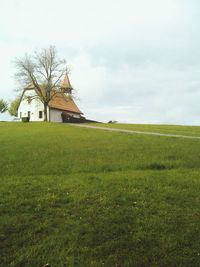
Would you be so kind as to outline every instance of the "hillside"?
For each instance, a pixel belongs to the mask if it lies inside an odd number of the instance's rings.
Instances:
[[[200,140],[140,135],[131,135],[124,133],[99,131],[91,129],[77,128],[66,124],[36,123],[0,123],[0,138],[1,158],[0,162],[1,192],[1,258],[2,266],[24,266],[29,267],[36,266],[41,267],[48,263],[51,267],[78,266],[171,266],[200,266],[200,245],[199,241],[200,231],[200,214],[199,205],[200,171]],[[200,127],[129,125],[121,125],[120,128],[183,134],[195,136],[200,136]],[[114,124],[105,127],[116,127]]]

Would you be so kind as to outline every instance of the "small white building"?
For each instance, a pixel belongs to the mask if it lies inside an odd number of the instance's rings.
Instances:
[[[54,96],[50,101],[47,108],[47,115],[48,121],[53,122],[63,122],[63,115],[69,117],[74,118],[78,118],[76,119],[82,118],[82,113],[77,106],[71,96],[72,87],[68,77],[66,73],[60,92],[56,92]],[[41,101],[37,96],[37,92],[34,87],[34,86],[30,85],[24,89],[22,94],[18,108],[18,118],[20,119],[23,117],[29,117],[29,121],[44,121],[44,105]],[[32,98],[32,100],[28,101],[29,98]]]

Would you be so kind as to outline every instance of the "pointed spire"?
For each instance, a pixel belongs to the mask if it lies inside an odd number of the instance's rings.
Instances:
[[[69,80],[69,78],[67,74],[67,72],[64,77],[64,78],[61,88],[66,90],[67,92],[68,90],[71,91],[73,89]]]

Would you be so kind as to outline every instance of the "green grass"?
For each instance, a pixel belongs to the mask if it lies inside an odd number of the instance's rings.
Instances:
[[[149,132],[161,133],[168,134],[183,135],[192,136],[196,136],[200,137],[200,127],[198,126],[187,126],[167,125],[163,125],[139,124],[132,124],[112,123],[100,123],[102,124],[96,123],[90,123],[90,125],[101,127],[118,128],[123,129],[140,131]]]
[[[41,267],[48,263],[53,267],[76,266],[127,266],[146,267],[161,266],[171,267],[176,266],[195,267],[200,265],[200,192],[200,140],[180,139],[176,138],[125,134],[126,133],[110,132],[74,127],[65,124],[35,123],[0,123],[0,149],[1,157],[0,161],[1,225],[1,266],[12,266]],[[184,128],[176,126],[176,131],[183,131],[198,136],[200,131],[198,127]],[[142,126],[128,125],[140,131]],[[167,126],[159,126],[164,131]]]

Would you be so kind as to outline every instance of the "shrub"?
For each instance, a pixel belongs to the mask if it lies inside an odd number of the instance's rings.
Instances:
[[[22,122],[29,122],[30,118],[28,117],[22,117]]]

